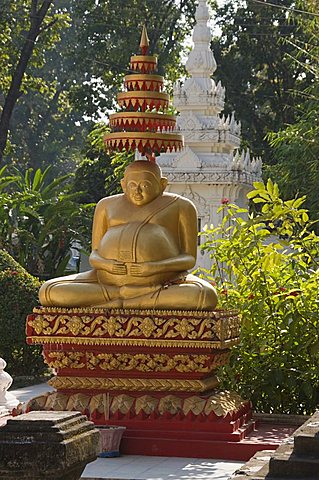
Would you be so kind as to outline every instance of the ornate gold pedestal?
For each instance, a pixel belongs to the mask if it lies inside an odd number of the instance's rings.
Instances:
[[[215,455],[222,455],[221,447],[226,442],[239,442],[251,427],[251,412],[250,403],[242,400],[237,394],[217,391],[216,369],[227,362],[230,347],[239,341],[240,320],[234,311],[170,311],[43,308],[34,309],[27,321],[27,341],[31,344],[42,344],[44,356],[49,366],[55,369],[57,375],[49,382],[58,392],[32,400],[28,405],[28,409],[79,410],[85,413],[97,424],[111,424],[124,425],[128,428],[123,443],[124,451],[132,453],[167,454],[206,456],[210,445],[215,445]],[[186,439],[190,434],[198,443],[195,451],[187,453]]]

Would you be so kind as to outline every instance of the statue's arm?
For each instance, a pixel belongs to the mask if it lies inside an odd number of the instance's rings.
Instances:
[[[107,259],[103,257],[99,254],[98,249],[100,242],[108,229],[107,211],[108,203],[108,199],[102,199],[97,205],[95,211],[93,220],[92,235],[92,251],[89,258],[89,262],[92,268],[99,270],[105,270],[111,273],[120,275],[124,275],[127,273],[127,269],[124,264],[113,259]]]
[[[181,255],[185,255],[188,259],[188,265],[187,269],[191,269],[195,266],[197,254],[198,230],[198,221],[197,212],[195,206],[189,201],[183,201],[185,202],[183,206],[180,210],[179,223],[179,239]]]
[[[106,211],[106,204],[105,199],[102,199],[97,205],[95,209],[93,220],[92,233],[92,250],[91,254],[89,258],[89,262],[92,267],[96,269],[101,269],[105,268],[105,259],[99,255],[98,251],[98,247],[102,238],[108,229],[108,225]]]

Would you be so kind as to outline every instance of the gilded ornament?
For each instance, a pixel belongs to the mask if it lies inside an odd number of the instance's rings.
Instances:
[[[160,398],[156,398],[149,395],[145,395],[136,398],[127,394],[113,395],[104,393],[98,394],[68,394],[56,392],[48,393],[40,396],[28,402],[27,408],[33,410],[71,410],[75,409],[92,414],[97,411],[107,419],[119,412],[123,415],[129,415],[131,419],[143,412],[148,416],[154,413],[157,415],[164,415],[168,413],[174,415],[181,413],[186,416],[191,413],[196,417],[200,416],[205,418],[213,412],[220,417],[225,417],[229,414],[239,411],[243,406],[247,405],[247,401],[242,399],[239,395],[233,392],[225,392],[221,391],[216,393],[208,398],[198,395],[193,395],[185,398],[181,398],[176,395],[166,395]]]
[[[113,398],[111,405],[111,410],[112,414],[116,413],[118,411],[123,414],[127,414],[131,409],[133,405],[134,401],[134,397],[131,397],[125,394],[121,395],[118,395]]]
[[[74,335],[78,335],[85,325],[84,324],[79,316],[72,316],[68,321],[66,325],[67,329]]]
[[[72,368],[77,369],[85,367],[85,362],[82,361],[83,357],[83,352],[48,352],[46,359],[46,363],[52,368],[57,369],[68,368]]]
[[[178,334],[184,339],[187,338],[191,331],[192,332],[193,331],[193,327],[189,321],[187,319],[183,318],[176,326],[175,329]]]
[[[161,415],[168,413],[174,415],[182,411],[182,399],[172,395],[168,395],[160,399],[158,407],[158,410]]]
[[[33,327],[35,331],[38,335],[44,332],[47,327],[49,326],[49,322],[45,317],[40,315],[36,315],[34,319],[29,321],[29,325]]]
[[[89,396],[82,393],[76,393],[69,397],[68,404],[67,402],[66,409],[67,411],[71,411],[75,410],[79,411],[83,411],[87,408],[90,399]]]
[[[155,411],[156,411],[159,401],[157,398],[152,397],[148,395],[143,396],[136,399],[135,407],[135,411],[138,416],[140,412],[146,413],[144,414],[149,415]]]
[[[58,392],[54,392],[52,393],[47,395],[47,400],[45,405],[45,409],[48,410],[66,411],[67,409],[67,405],[70,399],[69,395],[63,394]]]
[[[205,407],[206,403],[206,399],[200,398],[202,397],[193,396],[186,399],[185,400],[183,406],[183,412],[186,416],[191,411],[194,415],[198,415],[202,413]]]
[[[51,351],[46,354],[46,362],[51,368],[58,369],[68,368],[77,369],[86,368],[92,370],[99,368],[106,371],[115,370],[129,371],[134,370],[145,372],[157,371],[158,372],[167,372],[175,370],[181,373],[186,372],[208,373],[220,366],[225,365],[229,357],[229,351],[214,355],[212,361],[210,356],[206,355],[184,354],[186,355],[148,354],[144,354],[138,353],[134,354],[124,353],[114,354],[98,353],[86,351],[86,352]]]
[[[33,338],[41,334],[45,336],[67,336],[80,338],[87,337],[91,339],[98,338],[136,338],[165,339],[204,340],[220,341],[226,344],[238,339],[240,327],[239,317],[228,318],[225,316],[221,318],[201,319],[195,317],[191,318],[182,316],[178,317],[164,318],[157,315],[152,317],[139,315],[125,316],[90,315],[80,315],[74,316],[70,310],[70,315],[60,314],[53,315],[44,313],[38,314],[34,318],[30,316],[27,323],[28,327],[28,337]]]
[[[153,371],[160,372],[166,372],[174,370],[181,372],[195,372],[206,373],[212,370],[212,365],[209,364],[210,358],[208,355],[180,355],[154,354],[129,354],[125,353],[117,354],[109,353],[111,354],[102,353],[86,352],[86,368],[91,369],[101,368],[103,370],[118,370],[127,371],[136,370],[144,372],[149,372]],[[66,361],[64,361],[67,367],[70,364]],[[67,355],[65,352],[63,355]]]
[[[230,340],[226,342],[214,341],[200,341],[174,340],[128,339],[102,338],[65,337],[45,336],[28,336],[28,343],[35,344],[40,344],[47,345],[45,344],[68,345],[103,346],[148,347],[166,348],[199,349],[205,349],[212,350],[227,348],[237,344],[239,340],[238,338]]]
[[[148,338],[148,337],[152,336],[153,333],[156,328],[152,319],[150,318],[147,318],[143,319],[140,326],[140,330],[144,337]]]
[[[234,392],[223,391],[215,394],[210,397],[207,401],[204,412],[208,416],[212,411],[218,416],[225,416],[229,413],[236,411],[243,406],[244,402],[240,396]]]

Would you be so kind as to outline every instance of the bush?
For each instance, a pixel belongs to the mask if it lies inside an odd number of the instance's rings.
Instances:
[[[33,346],[26,345],[25,329],[26,317],[38,303],[38,291],[40,287],[40,283],[37,279],[26,272],[7,252],[0,250],[0,356],[6,360],[7,364],[7,371],[13,376],[39,376],[48,370],[42,359],[41,347]]]
[[[85,246],[89,243],[93,205],[82,205],[75,202],[80,193],[70,193],[70,183],[71,175],[66,175],[50,180],[51,170],[49,166],[45,171],[28,169],[23,175],[14,168],[10,174],[9,169],[5,166],[0,171],[0,248],[7,251],[25,268],[34,275],[46,278],[63,275],[68,266],[70,258],[70,247],[76,241]]]
[[[267,186],[259,182],[255,183],[255,189],[248,196],[261,211],[251,213],[234,205],[222,205],[223,219],[220,227],[207,229],[204,249],[210,251],[213,262],[212,271],[206,273],[216,280],[220,293],[220,305],[224,308],[237,308],[242,318],[241,342],[232,349],[230,363],[219,371],[223,387],[235,390],[245,397],[251,399],[256,410],[260,412],[299,414],[312,414],[318,405],[319,397],[319,301],[318,297],[319,275],[319,238],[313,231],[313,224],[309,221],[307,211],[302,207],[305,197],[284,202],[280,197],[277,186],[269,180]]]

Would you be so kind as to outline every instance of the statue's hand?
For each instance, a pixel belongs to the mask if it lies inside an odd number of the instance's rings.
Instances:
[[[143,263],[133,263],[129,265],[129,273],[130,275],[139,277],[148,276],[152,275],[153,271],[152,270],[151,263],[145,262]]]
[[[127,273],[127,269],[126,264],[123,263],[116,260],[110,259],[106,259],[100,256],[97,251],[93,251],[90,256],[90,265],[98,270],[103,270],[108,272],[112,274],[121,275],[126,275]]]
[[[127,273],[127,268],[126,264],[113,260],[112,263],[111,273],[118,275],[126,275]]]

